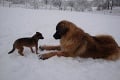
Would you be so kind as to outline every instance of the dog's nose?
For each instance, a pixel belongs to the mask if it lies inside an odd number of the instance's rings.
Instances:
[[[55,39],[55,34],[53,36]]]
[[[44,37],[40,38],[43,39],[44,39]]]

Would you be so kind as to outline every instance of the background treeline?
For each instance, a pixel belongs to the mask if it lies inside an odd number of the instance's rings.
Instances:
[[[1,6],[16,7],[32,8],[33,9],[45,9],[43,8],[50,9],[54,9],[65,10],[69,10],[74,11],[72,10],[77,11],[92,11],[94,7],[95,8],[98,10],[101,10],[108,9],[112,10],[113,7],[120,6],[120,0],[0,0],[0,4]]]

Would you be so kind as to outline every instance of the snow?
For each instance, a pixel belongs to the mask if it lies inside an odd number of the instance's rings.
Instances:
[[[45,39],[43,40],[39,40],[39,45],[57,45],[59,44],[59,40],[55,40],[52,36],[55,32],[55,27],[58,22],[62,20],[68,20],[73,22],[81,28],[87,32],[92,35],[105,34],[109,34],[113,36],[120,46],[120,35],[119,37],[120,31],[120,26],[119,28],[120,20],[120,16],[111,15],[97,14],[90,13],[74,12],[65,11],[51,10],[33,10],[29,9],[13,8],[6,8],[0,7],[0,80],[120,80],[120,60],[114,61],[108,61],[100,59],[98,59],[94,60],[90,58],[86,59],[80,58],[74,58],[58,57],[56,56],[51,58],[47,60],[39,60],[37,55],[30,52],[31,51],[27,48],[26,47],[24,51],[25,55],[24,57],[20,56],[17,52],[17,50],[12,54],[8,55],[8,53],[12,48],[13,41],[17,39],[17,38],[26,37],[32,36],[36,32],[38,31],[42,33]],[[39,51],[40,55],[48,51]]]

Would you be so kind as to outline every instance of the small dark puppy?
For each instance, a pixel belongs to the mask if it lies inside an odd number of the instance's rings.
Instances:
[[[23,46],[28,47],[30,48],[32,53],[34,53],[33,49],[31,48],[34,47],[35,47],[36,51],[36,54],[38,54],[38,40],[40,39],[44,39],[44,38],[40,32],[36,32],[36,34],[31,37],[25,38],[21,38],[16,40],[13,45],[13,49],[9,52],[7,53],[9,54],[13,52],[16,48],[18,49],[18,53],[22,56],[24,56],[23,52],[24,48],[25,47]]]

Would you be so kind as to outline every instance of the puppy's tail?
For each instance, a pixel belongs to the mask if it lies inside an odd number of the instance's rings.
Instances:
[[[9,54],[13,53],[15,50],[15,46],[13,44],[13,49],[9,52],[7,53]]]

